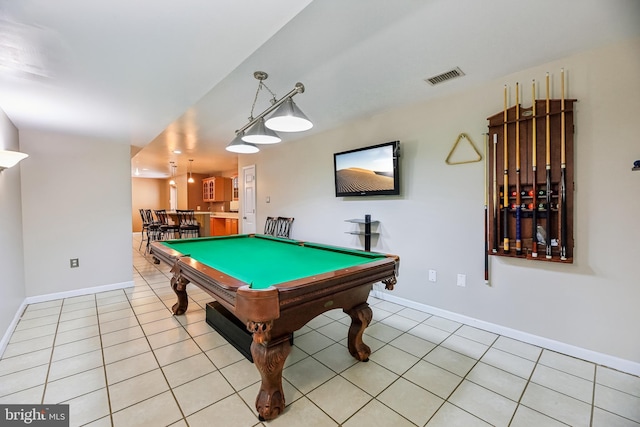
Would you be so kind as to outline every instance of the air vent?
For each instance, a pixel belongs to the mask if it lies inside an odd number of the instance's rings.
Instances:
[[[439,84],[454,78],[460,77],[465,75],[459,67],[457,67],[451,70],[429,78],[424,79],[426,82],[433,86],[434,85]]]

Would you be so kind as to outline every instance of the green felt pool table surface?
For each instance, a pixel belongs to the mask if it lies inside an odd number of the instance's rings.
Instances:
[[[216,237],[165,241],[161,243],[169,248],[248,284],[254,289],[262,289],[293,280],[360,265],[385,258],[385,255],[318,244],[305,243],[301,245],[299,241],[256,235],[235,235]]]

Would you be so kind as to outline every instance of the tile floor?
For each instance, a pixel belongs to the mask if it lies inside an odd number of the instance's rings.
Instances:
[[[284,414],[272,421],[260,423],[253,406],[260,378],[256,368],[205,323],[204,305],[211,298],[194,286],[190,291],[190,305],[187,315],[174,317],[168,308],[176,301],[169,284],[169,270],[137,252],[138,241],[134,241],[134,288],[28,305],[0,361],[0,403],[70,403],[72,426],[224,426],[394,426],[536,426],[640,426],[640,378],[396,304],[371,297],[374,320],[366,331],[365,342],[374,350],[367,364],[354,361],[345,347],[349,318],[338,309],[317,317],[297,333],[295,344],[284,368],[284,386],[288,405]]]

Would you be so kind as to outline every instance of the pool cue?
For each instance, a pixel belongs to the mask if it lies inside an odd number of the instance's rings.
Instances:
[[[498,137],[497,133],[493,133],[493,142],[494,146],[493,151],[493,229],[494,235],[492,253],[498,253],[498,212],[497,189],[497,137]]]
[[[561,69],[561,180],[560,184],[561,192],[561,232],[560,236],[561,240],[560,256],[561,260],[566,260],[567,221],[566,196],[566,152],[565,129],[565,108],[564,75],[564,69]]]
[[[552,259],[551,242],[551,232],[550,228],[551,222],[551,173],[550,150],[550,111],[549,88],[549,72],[546,75],[546,167],[546,242],[546,259]]]
[[[520,134],[519,130],[520,126],[519,119],[519,83],[516,81],[516,121],[515,125],[516,125],[515,131],[516,145],[515,149],[516,151],[516,255],[522,255],[521,225],[521,209],[520,166],[521,168],[520,159]]]
[[[509,199],[508,172],[508,155],[507,132],[507,87],[505,84],[504,91],[504,102],[503,125],[503,164],[504,168],[503,191],[503,253],[508,254],[510,250],[509,247],[509,232],[508,221]]]
[[[536,199],[537,193],[537,149],[536,109],[536,99],[535,80],[533,80],[532,87],[532,98],[533,102],[532,111],[532,169],[533,176],[532,183],[532,257],[537,259],[537,197]]]
[[[489,284],[489,269],[488,246],[488,187],[487,164],[487,156],[488,134],[484,134],[484,194],[485,198],[484,203],[484,276],[485,284]]]

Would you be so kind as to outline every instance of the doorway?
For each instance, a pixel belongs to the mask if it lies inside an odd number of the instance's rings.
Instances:
[[[177,208],[177,187],[172,185],[171,187],[170,185],[170,210],[174,212]]]
[[[242,229],[242,234],[247,234],[256,233],[256,165],[250,165],[242,168],[243,183],[242,188]]]

